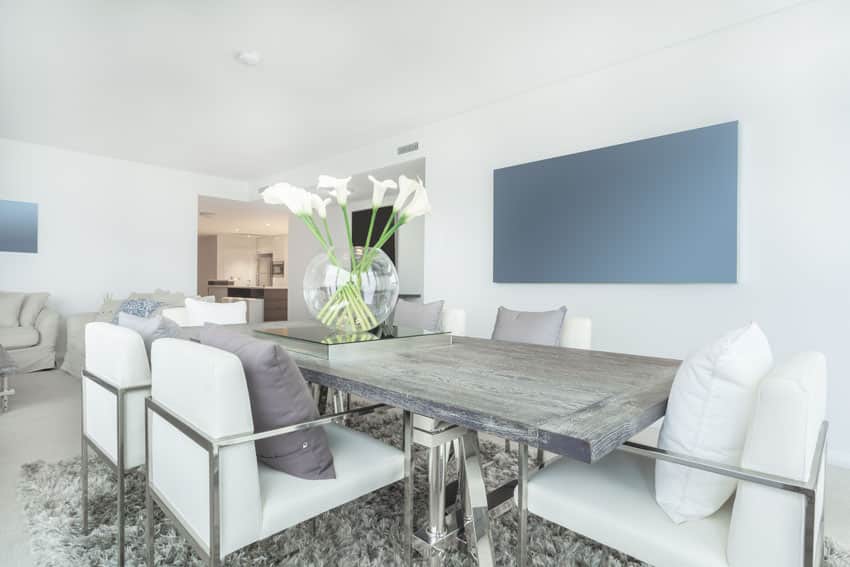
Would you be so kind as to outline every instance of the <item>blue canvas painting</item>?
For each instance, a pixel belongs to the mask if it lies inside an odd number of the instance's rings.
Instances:
[[[4,200],[0,200],[0,252],[38,253],[38,205],[34,203]]]

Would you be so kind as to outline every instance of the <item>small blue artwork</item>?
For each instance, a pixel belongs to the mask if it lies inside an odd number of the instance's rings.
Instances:
[[[0,252],[38,253],[38,205],[34,203],[4,200],[0,200]]]

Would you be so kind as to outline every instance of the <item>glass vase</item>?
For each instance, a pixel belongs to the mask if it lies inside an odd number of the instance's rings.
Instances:
[[[392,261],[382,250],[375,248],[354,247],[353,254],[347,249],[332,248],[330,252],[317,255],[308,264],[303,283],[303,294],[310,314],[324,326],[345,333],[360,333],[369,331],[381,325],[392,313],[398,297],[399,283],[398,274]]]

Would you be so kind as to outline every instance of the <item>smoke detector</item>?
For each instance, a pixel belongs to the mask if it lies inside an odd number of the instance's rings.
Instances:
[[[255,50],[239,50],[235,52],[234,56],[237,61],[247,66],[257,66],[261,62],[262,58],[261,54]]]

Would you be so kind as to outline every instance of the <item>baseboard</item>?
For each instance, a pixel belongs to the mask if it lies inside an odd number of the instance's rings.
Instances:
[[[850,453],[829,449],[827,456],[827,461],[829,465],[835,466],[843,468],[850,469]]]

